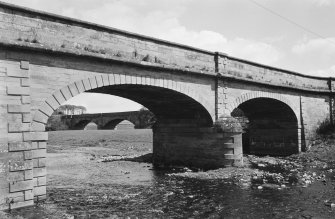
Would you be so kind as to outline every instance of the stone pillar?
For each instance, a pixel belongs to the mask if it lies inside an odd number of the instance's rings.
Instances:
[[[176,165],[201,168],[204,169],[211,169],[230,166],[239,166],[243,164],[242,159],[242,138],[241,131],[238,127],[239,123],[234,125],[235,129],[225,129],[221,123],[216,123],[215,127],[201,128],[191,123],[170,123],[155,124],[153,131],[153,154],[154,164],[157,166],[162,166]]]
[[[18,62],[12,61],[1,61],[0,66],[1,86],[6,90],[1,90],[0,97],[0,107],[1,125],[5,124],[7,127],[1,127],[0,164],[0,209],[10,209],[33,205],[33,175],[32,144],[31,139],[27,138],[30,134],[30,124],[31,120],[30,105],[30,91],[29,68],[29,63],[25,61]]]
[[[224,152],[224,158],[226,162],[229,166],[242,166],[243,164],[243,159],[242,136],[242,127],[239,121],[236,119],[232,117],[228,116],[222,116],[214,123],[214,128],[217,133],[222,134],[219,144]]]

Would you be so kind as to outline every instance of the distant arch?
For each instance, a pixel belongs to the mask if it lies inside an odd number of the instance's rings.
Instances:
[[[90,123],[92,123],[92,121],[90,120],[80,120],[80,121],[70,127],[71,130],[84,130],[86,126]]]
[[[84,130],[97,130],[98,129],[98,125],[94,122],[92,121],[88,123],[83,129]]]
[[[123,120],[118,123],[116,125],[114,129],[115,130],[128,130],[135,129],[135,124],[128,120]]]

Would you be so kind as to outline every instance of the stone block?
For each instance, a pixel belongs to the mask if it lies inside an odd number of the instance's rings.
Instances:
[[[34,199],[34,195],[33,190],[28,190],[24,191],[24,199],[27,200],[33,200]]]
[[[36,132],[44,132],[45,130],[45,124],[44,124],[37,122],[33,121],[31,125],[31,131]]]
[[[75,83],[71,84],[68,86],[70,91],[73,97],[74,96],[75,96],[79,94],[79,92],[75,84],[73,84]]]
[[[30,144],[32,145],[32,149],[37,149],[38,147],[38,142],[34,141]]]
[[[54,109],[49,106],[49,103],[48,105],[45,101],[45,103],[43,103],[41,107],[38,109],[46,115],[49,116],[51,116],[54,111]]]
[[[42,142],[38,142],[38,148],[44,148],[45,150],[47,143],[48,142],[43,141]]]
[[[31,102],[31,97],[29,96],[22,96],[21,99],[22,104],[30,104]]]
[[[16,171],[14,172],[8,172],[8,176],[7,179],[9,182],[20,181],[24,181],[25,179],[25,171]]]
[[[94,89],[98,87],[97,82],[95,78],[89,78],[89,81],[92,89]]]
[[[46,158],[39,158],[38,161],[38,167],[45,167],[46,165]]]
[[[46,157],[46,149],[39,149],[35,150],[32,150],[32,158],[42,158]]]
[[[9,170],[12,171],[18,171],[31,169],[33,168],[33,164],[32,160],[24,160],[23,158],[20,160],[11,160],[9,163]]]
[[[62,93],[66,101],[67,100],[68,100],[73,97],[68,87],[65,87],[61,89],[61,93]]]
[[[34,204],[34,200],[30,200],[26,201],[20,202],[15,202],[11,204],[9,205],[11,205],[11,209],[20,208],[24,207],[31,206]]]
[[[31,150],[27,151],[24,151],[24,159],[27,160],[31,160],[33,158],[33,154]]]
[[[114,85],[115,83],[114,78],[114,74],[110,74],[108,75],[109,83],[110,85]]]
[[[32,148],[32,143],[30,142],[11,142],[13,143],[8,143],[8,149],[10,152],[15,151],[20,151],[31,150]]]
[[[102,81],[102,77],[103,76],[99,75],[94,78],[96,78],[97,86],[97,87],[101,87],[104,86],[103,79]]]
[[[23,141],[23,133],[8,133],[7,136],[8,143],[19,142]]]
[[[75,82],[77,88],[79,93],[83,93],[85,90],[84,86],[82,81],[77,81],[79,82]]]
[[[33,169],[33,173],[34,177],[37,177],[46,176],[46,168],[44,167],[40,167],[42,168],[35,168]]]
[[[48,139],[48,133],[46,132],[25,132],[24,134],[23,132],[23,137],[24,141],[47,141]]]
[[[11,77],[27,78],[29,77],[29,72],[27,70],[23,70],[18,68],[18,69],[11,68],[7,70],[7,75]]]
[[[114,74],[114,84],[120,84],[121,82],[121,78],[119,74]]]
[[[132,84],[131,76],[129,75],[125,75],[125,83],[128,84]]]
[[[30,85],[30,80],[27,78],[21,78],[21,86],[24,87],[29,87]]]
[[[23,115],[31,115],[29,114],[20,114],[17,113],[13,114],[8,114],[3,116],[6,117],[8,123],[21,123],[22,121]],[[6,120],[1,121],[5,123],[6,123]]]
[[[31,121],[31,114],[22,114],[22,122],[25,123],[30,123]]]
[[[10,192],[15,192],[20,191],[29,190],[33,189],[33,180],[26,180],[24,181],[19,181],[10,183],[9,188],[10,188]]]
[[[9,123],[8,126],[8,132],[26,132],[30,131],[30,123]]]
[[[60,91],[56,91],[53,95],[56,100],[59,104],[63,104],[66,100],[63,95]]]
[[[85,91],[90,90],[92,89],[90,83],[89,79],[86,79],[82,80],[85,90]]]
[[[54,96],[52,96],[46,100],[46,103],[54,110],[56,110],[60,105],[57,100],[56,100]]]
[[[37,178],[33,178],[33,183],[34,187],[38,186],[38,183]]]
[[[35,196],[34,199],[35,201],[35,199],[39,202],[45,200],[46,200],[47,196],[46,194],[44,195]]]
[[[25,170],[24,173],[24,179],[27,180],[32,180],[33,178],[33,170]]]
[[[44,177],[39,177],[37,178],[38,186],[45,186],[47,181],[46,180],[46,176],[42,176]]]
[[[34,169],[35,167],[39,167],[39,159],[33,159],[33,165]]]
[[[20,68],[25,70],[29,70],[29,62],[27,61],[21,61],[20,64]]]
[[[48,116],[42,112],[40,111],[36,111],[34,117],[33,116],[33,121],[35,121],[41,123],[46,124],[49,118],[49,116]]]
[[[124,74],[121,74],[120,77],[120,84],[125,84],[126,83],[126,79]]]
[[[30,105],[26,104],[20,105],[8,104],[7,109],[9,114],[10,113],[29,113],[30,111]]]
[[[107,74],[103,74],[105,75],[102,75],[103,85],[105,86],[109,86],[110,85],[109,80],[109,78]]]

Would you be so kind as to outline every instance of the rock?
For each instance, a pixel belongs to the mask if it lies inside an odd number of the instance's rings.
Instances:
[[[174,194],[174,192],[169,192],[165,195],[168,196],[170,196]]]
[[[267,184],[263,184],[262,187],[268,189],[278,189],[280,186],[276,184],[275,184],[265,183]]]
[[[282,184],[284,185],[279,186],[282,188],[286,188],[286,185]]]
[[[264,188],[261,186],[256,187],[261,190],[262,189]]]

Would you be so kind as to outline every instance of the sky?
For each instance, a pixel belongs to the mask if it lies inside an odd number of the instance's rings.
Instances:
[[[162,39],[212,51],[219,51],[232,56],[286,69],[305,74],[327,77],[335,77],[335,30],[334,26],[335,14],[335,0],[200,0],[56,0],[0,0],[6,2],[83,20]],[[95,96],[99,94],[81,94],[71,99],[68,103],[82,105],[88,108],[88,112],[111,112],[133,110],[138,110],[141,106],[134,102],[109,95]]]

